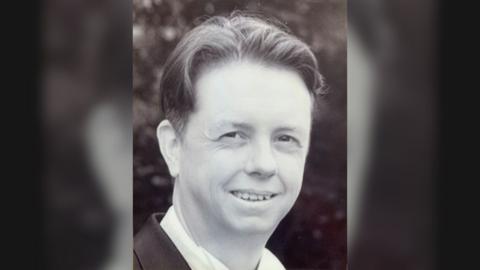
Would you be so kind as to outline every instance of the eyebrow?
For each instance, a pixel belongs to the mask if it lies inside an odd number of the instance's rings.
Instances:
[[[253,127],[250,125],[244,122],[227,120],[222,120],[215,123],[214,124],[209,130],[213,129],[216,130],[227,128],[231,128],[231,127],[245,130],[249,130],[249,131],[253,130]]]
[[[219,130],[227,128],[235,128],[249,131],[253,131],[254,128],[249,124],[244,122],[231,120],[221,120],[217,122],[208,130]],[[299,131],[298,127],[287,125],[283,126],[282,126],[275,128],[274,132],[295,132]]]
[[[276,128],[275,131],[278,132],[287,131],[294,132],[298,130],[296,127],[292,126],[281,126],[283,127]]]

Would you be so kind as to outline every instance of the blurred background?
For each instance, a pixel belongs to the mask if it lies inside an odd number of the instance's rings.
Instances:
[[[331,90],[325,101],[330,114],[316,124],[301,197],[295,207],[280,226],[268,245],[290,269],[344,269],[348,251],[348,269],[435,269],[433,206],[436,160],[436,87],[435,83],[436,53],[436,3],[431,0],[352,0],[348,1],[322,0],[288,1],[212,1],[46,0],[41,15],[42,42],[42,85],[41,114],[44,143],[44,241],[47,269],[131,269],[132,235],[151,212],[164,210],[170,202],[171,185],[152,132],[160,117],[155,89],[165,58],[182,35],[197,23],[197,16],[227,13],[234,8],[263,12],[284,21],[295,34],[312,46]],[[346,243],[348,219],[348,250]]]
[[[159,83],[163,69],[163,63],[184,34],[207,17],[215,15],[228,15],[236,9],[258,13],[278,19],[289,27],[292,33],[310,45],[319,62],[320,71],[325,77],[330,89],[325,99],[325,114],[313,125],[311,149],[307,161],[303,187],[300,196],[291,212],[283,221],[266,245],[287,268],[304,269],[345,269],[347,248],[346,219],[346,60],[346,4],[344,0],[330,1],[282,1],[278,0],[252,1],[177,0],[157,1],[133,1],[133,203],[134,233],[153,212],[165,212],[171,204],[171,199],[173,188],[169,173],[160,153],[156,136],[156,127],[163,118],[159,109]]]
[[[436,79],[437,35],[436,26],[437,2],[431,0],[413,1],[396,0],[388,1],[366,0],[350,0],[348,4],[348,135],[348,262],[350,269],[436,269],[434,237],[436,233],[433,199],[437,176],[437,90]]]
[[[44,198],[44,252],[47,269],[103,269],[108,270],[131,269],[132,265],[132,143],[132,117],[131,4],[129,0],[101,1],[67,0],[49,0],[44,3],[41,19],[42,34],[41,38],[42,66],[40,79],[42,84],[41,103],[41,115],[45,153],[43,159],[44,173],[42,182]]]

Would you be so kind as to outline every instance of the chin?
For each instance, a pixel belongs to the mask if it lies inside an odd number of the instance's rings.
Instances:
[[[260,217],[251,217],[245,218],[245,217],[239,220],[232,224],[233,230],[241,234],[250,234],[248,235],[257,234],[264,234],[270,236],[276,228],[279,222],[273,220]]]

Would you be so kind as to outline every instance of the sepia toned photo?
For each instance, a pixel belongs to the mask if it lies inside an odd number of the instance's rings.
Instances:
[[[133,269],[173,269],[272,270],[279,269],[346,269],[347,246],[346,85],[346,1],[204,1],[134,0],[133,5],[133,245]]]

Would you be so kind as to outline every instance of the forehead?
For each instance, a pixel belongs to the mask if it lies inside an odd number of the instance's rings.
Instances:
[[[227,119],[240,122],[247,121],[275,121],[287,124],[310,124],[312,104],[312,99],[301,77],[295,72],[286,68],[245,61],[236,61],[215,66],[208,69],[199,77],[196,83],[196,113],[217,121]]]

